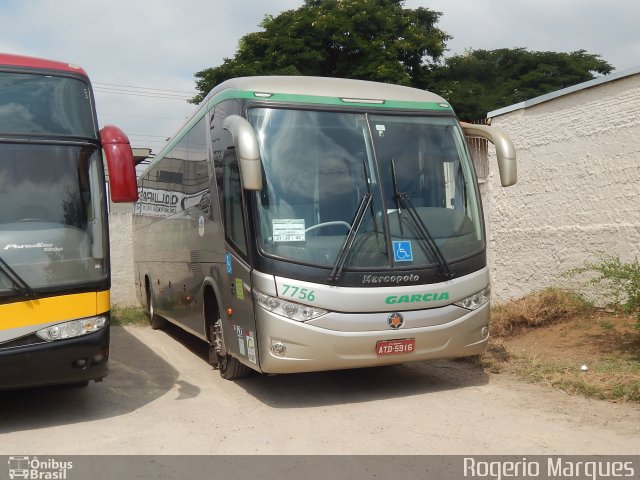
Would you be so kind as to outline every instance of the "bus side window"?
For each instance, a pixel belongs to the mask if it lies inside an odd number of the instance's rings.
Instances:
[[[222,194],[224,225],[225,231],[227,236],[232,243],[236,245],[243,254],[247,255],[246,239],[244,229],[244,218],[242,206],[242,195],[243,191],[241,186],[240,175],[235,149],[232,147],[226,150],[223,160],[223,196]]]
[[[245,257],[248,253],[244,221],[244,212],[242,204],[243,191],[241,183],[240,173],[233,138],[230,132],[222,128],[223,121],[229,114],[238,113],[235,102],[226,101],[215,107],[211,124],[211,138],[213,149],[215,180],[217,185],[222,221],[226,239]]]

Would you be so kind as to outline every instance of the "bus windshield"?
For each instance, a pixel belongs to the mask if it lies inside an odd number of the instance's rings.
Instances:
[[[482,252],[485,246],[475,175],[462,133],[455,119],[448,117],[355,113],[265,108],[251,108],[248,117],[256,131],[260,147],[264,172],[263,188],[256,196],[260,248],[267,255],[318,266],[333,266],[344,251],[345,240],[350,233],[353,238],[343,265],[347,268],[381,268],[390,267],[429,268],[462,260]],[[355,214],[365,203],[367,207],[365,213]]]
[[[78,79],[62,76],[8,72],[0,72],[0,134],[16,134],[60,136],[73,136],[87,138],[96,138],[97,134],[93,116],[90,92],[88,84]]]
[[[0,257],[8,268],[0,269],[0,296],[15,294],[16,287],[38,290],[53,287],[80,285],[105,279],[108,273],[105,261],[105,239],[106,231],[100,185],[102,181],[100,151],[96,145],[61,145],[22,143],[0,143],[0,206]],[[17,277],[12,279],[11,270]]]

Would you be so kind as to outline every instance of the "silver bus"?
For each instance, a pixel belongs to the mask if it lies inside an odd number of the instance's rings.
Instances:
[[[139,199],[134,212],[134,262],[138,300],[147,309],[153,329],[170,322],[208,342],[210,363],[227,379],[241,378],[253,370],[273,374],[364,367],[479,355],[488,342],[490,287],[482,209],[476,178],[465,136],[482,136],[495,144],[502,186],[516,183],[515,151],[509,137],[490,127],[460,123],[448,102],[433,93],[408,87],[347,79],[273,76],[237,78],[214,87],[194,114],[138,178]]]

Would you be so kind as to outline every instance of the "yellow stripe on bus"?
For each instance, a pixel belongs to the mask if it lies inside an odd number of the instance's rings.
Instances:
[[[47,324],[91,316],[109,311],[110,299],[109,291],[102,291],[77,294],[63,295],[39,299],[23,301],[0,305],[0,330],[6,330],[34,325]]]

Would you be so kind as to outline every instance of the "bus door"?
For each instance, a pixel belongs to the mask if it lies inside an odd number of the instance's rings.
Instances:
[[[243,206],[243,192],[240,179],[240,174],[234,149],[228,148],[223,158],[223,176],[222,181],[218,183],[218,188],[223,187],[219,193],[221,200],[221,207],[225,232],[225,241],[226,285],[222,286],[223,296],[222,329],[227,350],[243,362],[257,369],[258,361],[254,307],[251,291],[251,269],[247,260],[248,256],[245,216],[245,210]]]

